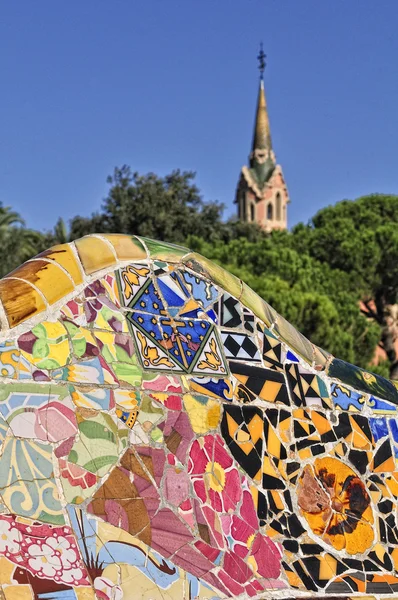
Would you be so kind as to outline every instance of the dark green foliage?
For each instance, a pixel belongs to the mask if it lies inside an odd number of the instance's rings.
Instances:
[[[36,253],[41,244],[42,238],[40,233],[26,228],[23,220],[19,214],[15,212],[9,207],[5,207],[0,202],[0,277],[2,277]]]

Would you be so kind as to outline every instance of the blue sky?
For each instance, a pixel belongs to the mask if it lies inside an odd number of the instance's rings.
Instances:
[[[394,0],[329,1],[308,0],[71,0],[67,2],[16,0],[2,3],[0,10],[0,200],[20,212],[31,227],[48,230],[60,216],[88,215],[99,208],[107,190],[106,179],[116,165],[129,164],[134,171],[164,174],[175,168],[195,170],[204,199],[224,201],[227,216],[234,212],[233,199],[241,166],[247,161],[251,140],[258,81],[256,57],[261,39],[268,59],[265,81],[274,147],[290,191],[289,225],[309,219],[319,208],[345,198],[353,198],[372,192],[398,193],[397,145],[398,135],[398,2]]]

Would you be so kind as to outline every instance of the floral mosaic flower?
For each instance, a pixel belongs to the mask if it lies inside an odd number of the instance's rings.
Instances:
[[[7,555],[12,554],[17,554],[20,550],[20,545],[22,538],[21,534],[18,529],[12,526],[12,522],[8,520],[0,520],[0,555],[3,554]]]
[[[83,490],[92,487],[97,481],[96,475],[84,469],[78,465],[73,463],[69,462],[60,457],[59,462],[61,478],[66,479],[72,487],[76,487],[80,486]]]
[[[44,578],[53,578],[57,581],[61,581],[67,584],[77,585],[83,577],[83,571],[80,566],[80,562],[76,546],[72,546],[69,539],[63,536],[54,536],[46,539],[44,542],[30,544],[27,549],[28,557],[28,566],[33,572]]]
[[[193,486],[196,494],[203,503],[209,502],[212,507],[218,512],[223,513],[233,511],[236,507],[242,496],[242,491],[239,473],[234,464],[233,460],[225,449],[224,444],[220,436],[207,435],[199,440],[195,440],[191,448],[189,455],[189,473],[193,482]]]
[[[276,578],[280,576],[281,553],[278,546],[268,537],[259,532],[259,527],[258,518],[256,513],[252,496],[248,490],[244,490],[242,503],[239,510],[239,515],[232,515],[230,529],[227,533],[231,536],[234,541],[233,549],[236,554],[242,558],[249,556],[248,562],[254,571],[263,577],[272,578]]]
[[[365,485],[352,469],[337,459],[327,457],[317,459],[312,467],[308,464],[304,469],[298,483],[297,490],[298,503],[306,520],[314,534],[321,536],[326,542],[338,550],[344,549],[350,554],[362,553],[371,547],[374,535],[372,526],[374,521],[370,497]]]

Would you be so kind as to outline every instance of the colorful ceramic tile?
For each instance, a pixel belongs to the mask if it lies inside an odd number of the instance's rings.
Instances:
[[[147,258],[147,254],[143,245],[137,237],[115,234],[102,234],[102,237],[112,244],[116,255],[117,259],[121,261],[130,260],[143,260]]]
[[[0,469],[0,495],[1,501],[9,513],[40,520],[44,523],[59,524],[65,524],[64,511],[60,501],[59,492],[54,477],[52,459],[52,449],[48,444],[36,441],[7,437],[3,447]]]
[[[286,383],[283,373],[276,372],[272,370],[250,365],[245,363],[234,362],[230,361],[229,366],[233,375],[240,383],[237,388],[235,394],[240,401],[245,402],[251,402],[256,400],[257,398],[267,402],[280,402],[289,406],[290,402],[288,395]]]
[[[398,403],[398,388],[391,382],[375,374],[369,373],[357,367],[343,361],[334,358],[327,370],[329,377],[337,379],[344,383],[365,393],[368,393],[397,405]]]
[[[80,285],[83,281],[83,275],[81,266],[77,256],[77,253],[73,251],[73,247],[68,244],[61,244],[54,246],[50,249],[45,251],[38,255],[38,258],[41,258],[52,261],[56,264],[60,265],[71,277],[75,285]]]
[[[291,365],[287,364],[285,368],[291,395],[294,403],[298,406],[319,406],[325,408],[329,408],[332,406],[326,385],[322,379],[317,375],[297,365]]]
[[[331,388],[331,395],[333,402],[335,406],[345,410],[356,411],[361,411],[365,405],[366,399],[365,395],[340,384],[332,383]]]
[[[20,267],[12,272],[6,277],[15,278],[28,282],[36,288],[43,296],[49,304],[52,304],[74,291],[74,285],[71,279],[65,271],[54,262],[40,259],[35,259],[25,263]]]
[[[281,342],[264,326],[258,326],[258,334],[261,341],[260,343],[263,361],[264,365],[269,368],[273,368],[281,370],[283,369],[283,350]]]
[[[0,358],[0,597],[6,600],[42,599],[105,600],[200,598],[215,600],[238,598],[352,600],[391,600],[398,592],[398,385],[335,359],[301,336],[296,330],[244,284],[218,266],[186,249],[129,236],[99,235],[52,248],[17,271],[23,278],[0,280],[0,298],[4,307]],[[53,286],[51,278],[63,273]]]
[[[43,296],[31,285],[23,280],[9,278],[6,280],[0,280],[0,300],[4,309],[9,326],[12,328],[42,312],[47,308],[47,304]]]
[[[88,276],[93,273],[116,264],[116,254],[111,244],[104,240],[106,239],[98,236],[88,236],[75,241],[75,243],[79,257],[85,272]]]
[[[224,349],[225,355],[228,360],[239,360],[245,362],[261,362],[259,351],[256,341],[256,339],[245,334],[233,333],[221,331],[221,336]]]

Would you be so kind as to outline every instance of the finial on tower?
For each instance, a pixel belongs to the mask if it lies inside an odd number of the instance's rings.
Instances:
[[[259,63],[260,79],[263,80],[265,67],[266,67],[266,55],[264,52],[263,48],[263,44],[261,41],[260,46],[260,51],[257,57]]]

